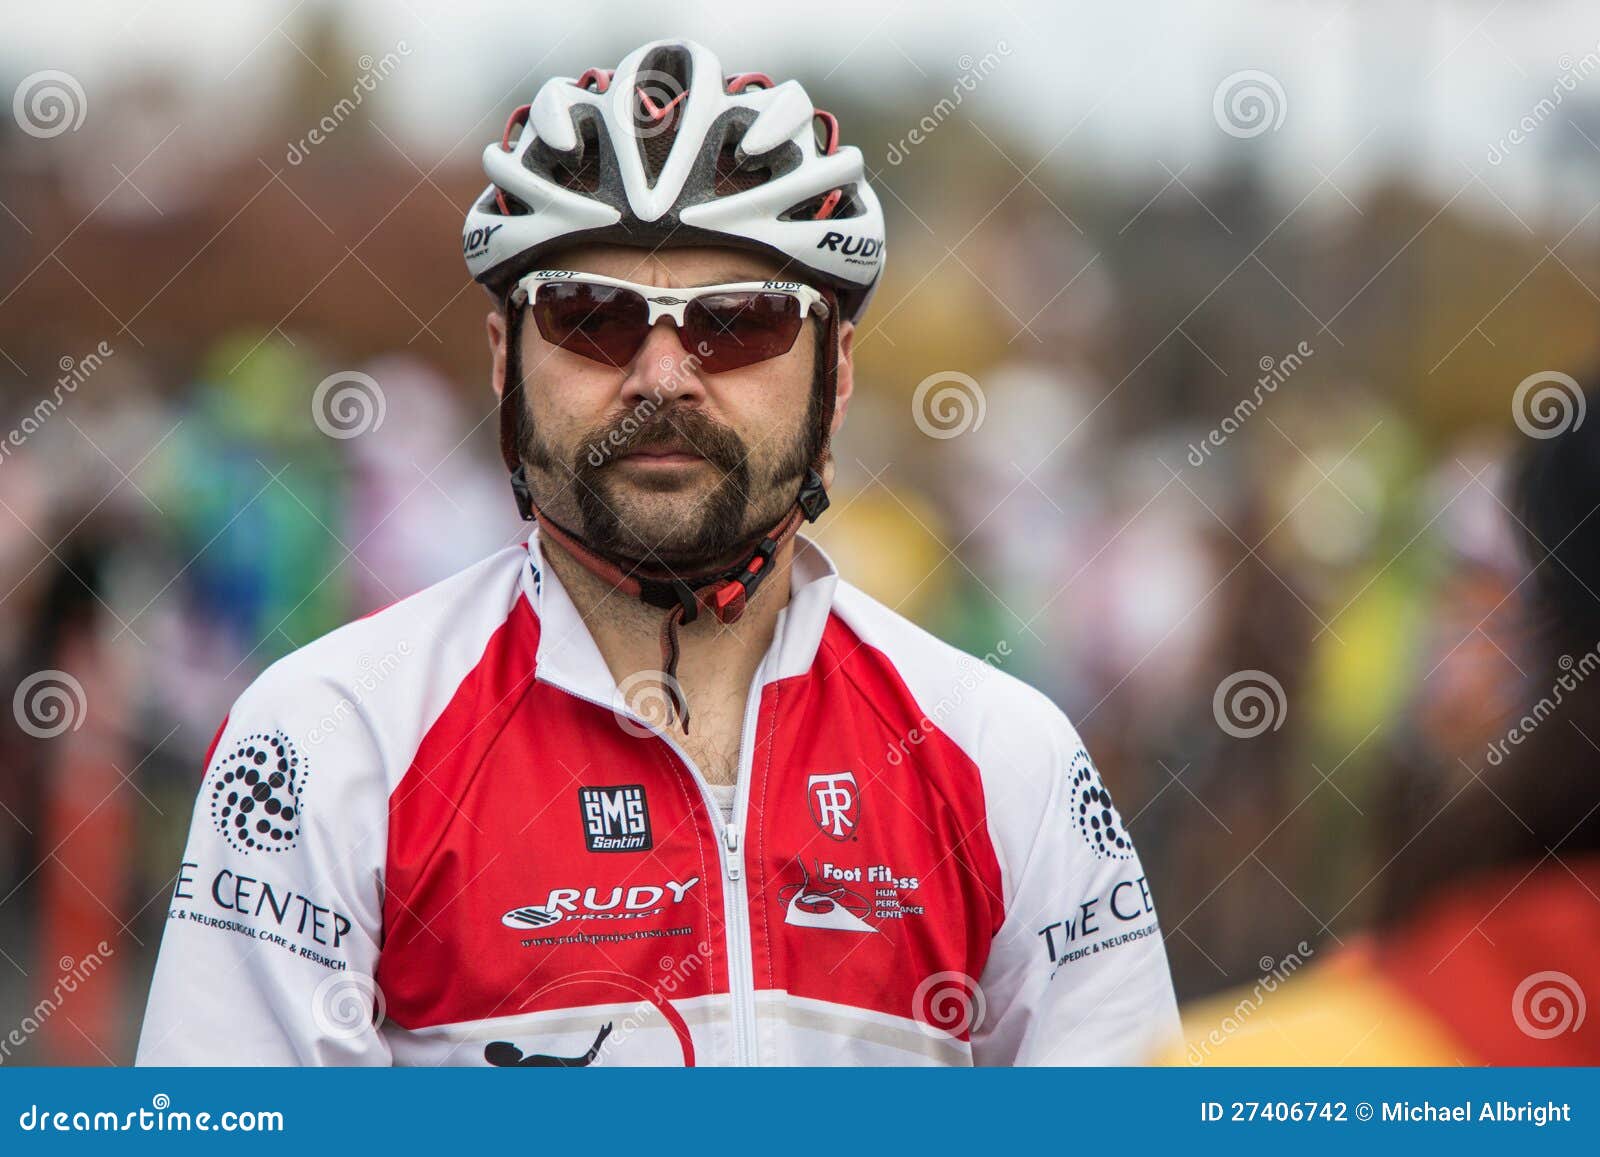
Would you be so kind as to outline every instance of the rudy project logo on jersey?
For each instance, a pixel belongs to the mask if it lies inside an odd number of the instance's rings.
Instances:
[[[841,841],[852,839],[859,817],[859,792],[854,773],[850,771],[814,774],[808,778],[807,791],[810,814],[822,832],[833,839]]]
[[[518,929],[543,928],[562,920],[635,919],[659,915],[670,906],[681,903],[700,878],[696,875],[683,882],[668,881],[661,885],[612,886],[609,891],[592,886],[585,889],[569,888],[553,888],[543,904],[517,906],[503,914],[500,919],[505,926]]]
[[[647,804],[643,785],[628,785],[613,787],[583,787],[578,790],[587,849],[591,852],[618,852],[650,850],[653,845]]]
[[[521,929],[534,929],[543,928],[555,923],[561,919],[561,911],[539,906],[524,906],[507,911],[500,919],[505,926]]]
[[[281,732],[248,735],[239,740],[230,752],[217,758],[211,772],[211,811],[214,824],[236,850],[247,855],[252,850],[284,852],[294,847],[299,833],[300,797],[307,769],[292,741]]]

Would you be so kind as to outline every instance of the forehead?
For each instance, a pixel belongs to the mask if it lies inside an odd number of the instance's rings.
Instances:
[[[664,277],[668,282],[685,285],[768,280],[781,275],[780,262],[760,254],[724,246],[689,246],[655,250],[613,245],[588,245],[571,247],[550,255],[547,261],[562,268],[649,283]]]

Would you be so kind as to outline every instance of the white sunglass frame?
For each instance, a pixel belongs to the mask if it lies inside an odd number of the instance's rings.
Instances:
[[[829,308],[825,295],[803,282],[776,280],[735,282],[689,287],[659,287],[582,271],[549,269],[531,272],[517,281],[517,290],[523,294],[521,305],[532,304],[541,285],[561,282],[575,282],[627,289],[639,294],[648,306],[647,324],[652,327],[665,315],[681,330],[684,324],[686,307],[697,298],[733,292],[776,292],[795,298],[800,302],[802,322],[814,312],[820,318],[827,319]]]

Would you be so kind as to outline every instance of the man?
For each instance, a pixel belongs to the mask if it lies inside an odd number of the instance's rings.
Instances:
[[[851,401],[853,333],[883,266],[882,215],[859,158],[796,83],[726,73],[704,47],[670,40],[636,50],[615,71],[551,80],[484,153],[492,184],[468,214],[468,265],[499,303],[487,320],[504,455],[531,539],[278,662],[241,698],[215,743],[173,903],[140,1047],[141,1063],[492,1064],[496,1065],[1132,1063],[1176,1027],[1176,1009],[1153,903],[1129,838],[1072,727],[1041,694],[938,642],[840,580],[823,554],[794,533],[827,506],[828,446]]]

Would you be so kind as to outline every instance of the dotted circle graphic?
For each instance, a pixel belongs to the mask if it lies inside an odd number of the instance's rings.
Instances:
[[[283,852],[294,848],[300,829],[300,794],[307,770],[295,746],[283,733],[248,735],[237,742],[231,752],[218,757],[211,774],[212,789],[211,806],[214,823],[234,848],[245,853],[256,850]]]
[[[1070,795],[1076,820],[1085,841],[1098,857],[1111,859],[1129,859],[1135,854],[1132,841],[1099,775],[1085,751],[1080,751],[1074,756],[1070,769]]]

